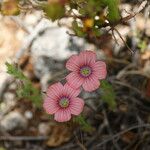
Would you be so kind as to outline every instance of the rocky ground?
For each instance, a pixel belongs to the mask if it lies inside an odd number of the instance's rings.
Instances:
[[[0,99],[0,150],[43,150],[47,149],[58,150],[77,150],[81,149],[86,150],[108,150],[112,149],[117,150],[150,150],[150,118],[149,114],[150,110],[150,26],[150,20],[147,12],[150,11],[150,7],[147,7],[142,13],[138,14],[135,18],[131,19],[127,25],[118,25],[117,29],[124,40],[115,32],[114,37],[100,40],[100,44],[95,45],[87,40],[73,36],[68,34],[69,30],[65,26],[61,27],[54,23],[42,18],[41,12],[34,11],[33,13],[18,17],[4,17],[0,16]],[[85,93],[83,96],[86,101],[86,106],[83,113],[85,114],[87,120],[93,128],[92,132],[86,132],[77,127],[70,124],[59,124],[55,122],[44,112],[43,108],[37,108],[27,99],[19,99],[16,94],[16,90],[18,86],[18,81],[6,73],[6,69],[5,62],[16,62],[37,89],[40,89],[44,99],[44,94],[49,84],[59,80],[65,76],[66,72],[65,67],[65,63],[68,57],[86,49],[91,49],[96,51],[98,59],[106,60],[108,72],[107,80],[111,83],[115,91],[116,95],[117,108],[113,111],[109,109],[107,105],[100,99],[100,89],[91,94]],[[129,11],[137,8],[134,5],[126,3],[121,7]],[[125,41],[134,52],[132,55],[124,42]]]

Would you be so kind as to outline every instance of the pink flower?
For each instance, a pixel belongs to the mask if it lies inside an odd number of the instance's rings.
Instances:
[[[80,87],[82,84],[83,89],[86,91],[90,92],[96,90],[100,85],[99,79],[105,79],[106,77],[107,72],[106,70],[106,66],[105,62],[101,61],[96,61],[96,56],[95,52],[91,51],[84,51],[79,54],[80,55],[75,55],[71,56],[69,60],[68,60],[66,64],[66,68],[71,71],[73,71],[68,75],[67,75],[66,79],[68,83],[71,87],[76,89]]]
[[[52,115],[53,113],[54,115],[54,119],[59,122],[63,122],[68,121],[71,119],[71,114],[75,115],[79,115],[82,111],[84,106],[84,101],[80,98],[76,97],[79,95],[80,91],[79,89],[77,90],[76,90],[72,88],[67,84],[64,85],[64,86],[59,82],[50,86],[47,91],[47,96],[44,102],[43,106],[47,113]]]

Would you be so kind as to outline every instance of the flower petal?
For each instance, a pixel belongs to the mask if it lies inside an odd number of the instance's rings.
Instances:
[[[87,65],[95,62],[96,60],[96,53],[93,51],[92,51],[87,50],[85,51],[80,52],[79,56],[80,64],[83,65]]]
[[[71,72],[70,74],[66,76],[66,79],[68,83],[72,88],[77,89],[83,84],[84,80],[83,78],[79,76],[76,72]]]
[[[79,115],[83,110],[84,105],[84,101],[80,98],[74,98],[73,100],[72,98],[70,105],[69,106],[71,113],[71,114],[75,115]]]
[[[59,97],[63,91],[63,85],[59,82],[57,83],[56,83],[50,86],[47,91],[47,96],[52,99],[54,99],[54,100],[59,98]]]
[[[91,92],[99,88],[100,84],[99,80],[97,78],[91,77],[87,79],[86,79],[82,86],[84,87],[82,88],[86,91]]]
[[[43,106],[45,110],[48,114],[54,114],[55,113],[59,110],[59,106],[57,105],[57,101],[56,101],[52,99],[46,98],[44,101]]]
[[[64,93],[70,97],[73,98],[73,97],[77,97],[80,93],[81,92],[80,88],[76,89],[73,89],[67,82],[64,86]]]
[[[78,60],[79,56],[77,55],[72,55],[69,59],[66,64],[66,68],[71,71],[75,71],[78,70],[79,66],[79,61]]]
[[[65,122],[70,120],[71,118],[71,113],[69,109],[61,109],[57,111],[54,116],[54,119],[59,122]]]
[[[105,79],[107,74],[107,71],[105,62],[101,61],[98,61],[96,62],[92,65],[93,73],[98,79]]]

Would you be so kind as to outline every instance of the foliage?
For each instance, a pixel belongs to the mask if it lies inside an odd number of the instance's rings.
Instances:
[[[101,28],[107,19],[110,23],[114,23],[114,22],[119,20],[120,19],[119,4],[119,0],[98,0],[100,1],[94,0],[84,0],[86,1],[80,0],[76,0],[78,1],[70,1],[70,5],[71,9],[77,9],[80,14],[80,16],[76,18],[80,19],[80,24],[82,25],[78,26],[79,22],[77,19],[74,19],[73,24],[73,29],[75,32],[77,36],[87,36],[87,33],[96,37],[100,37],[101,35]],[[109,10],[106,12],[104,11]],[[107,8],[109,9],[106,9]]]
[[[1,147],[0,146],[0,150],[7,150],[5,148]]]
[[[101,92],[102,90],[101,100],[102,100],[107,103],[110,108],[110,109],[114,110],[115,109],[117,104],[116,103],[116,95],[111,84],[105,80],[101,81]]]
[[[108,13],[107,17],[109,21],[113,23],[114,22],[120,19],[120,15],[118,5],[119,7],[119,0],[103,0],[103,3],[106,4],[104,5],[108,7]]]
[[[80,115],[73,118],[75,119],[73,121],[81,126],[82,130],[86,131],[87,132],[93,131],[92,130],[93,128],[92,127],[86,120],[84,116]]]
[[[7,67],[7,73],[14,76],[16,79],[25,80],[29,80],[27,78],[23,73],[17,66],[17,64],[11,64],[7,62],[5,63]]]
[[[140,41],[138,45],[139,49],[140,47],[140,52],[142,52],[143,53],[147,47],[147,45],[146,40],[142,40],[144,41]]]
[[[45,15],[53,21],[55,21],[55,20],[60,18],[63,17],[63,16],[65,12],[65,8],[61,5],[58,3],[51,3],[53,4],[49,4],[43,5],[43,10],[45,13]]]
[[[47,18],[51,19],[52,21],[59,20],[62,18],[67,18],[72,17],[73,19],[72,25],[72,29],[77,36],[84,37],[90,37],[88,36],[96,37],[100,37],[102,34],[101,29],[106,22],[106,21],[110,23],[111,24],[115,24],[121,17],[119,9],[120,0],[52,0],[38,1],[38,0],[33,3],[31,1],[27,0],[8,0],[5,2],[1,2],[1,13],[4,15],[15,15],[19,14],[22,10],[26,10],[28,4],[30,9],[35,9],[42,10]],[[73,13],[75,9],[78,13],[78,15]],[[27,11],[29,10],[28,8]]]
[[[17,94],[19,98],[24,98],[28,100],[31,100],[36,107],[40,107],[41,105],[41,101],[42,99],[40,91],[34,87],[32,83],[23,73],[20,69],[21,68],[18,68],[16,64],[11,64],[7,62],[6,63],[7,69],[7,73],[13,76],[14,76],[14,78],[18,79],[22,82],[21,87],[19,86],[17,90]]]

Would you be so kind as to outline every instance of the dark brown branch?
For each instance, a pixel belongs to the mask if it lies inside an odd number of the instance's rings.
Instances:
[[[46,136],[0,136],[0,141],[43,141],[48,139],[48,137]]]
[[[96,145],[96,147],[99,147],[108,142],[114,139],[115,138],[116,138],[122,135],[131,130],[139,128],[150,128],[150,124],[143,124],[139,125],[136,125],[131,127],[116,134],[110,137],[105,140],[102,140],[104,141]]]
[[[124,40],[122,36],[116,28],[113,28],[117,33],[125,45],[131,53],[132,54],[135,52],[132,50],[131,49],[128,45]]]

